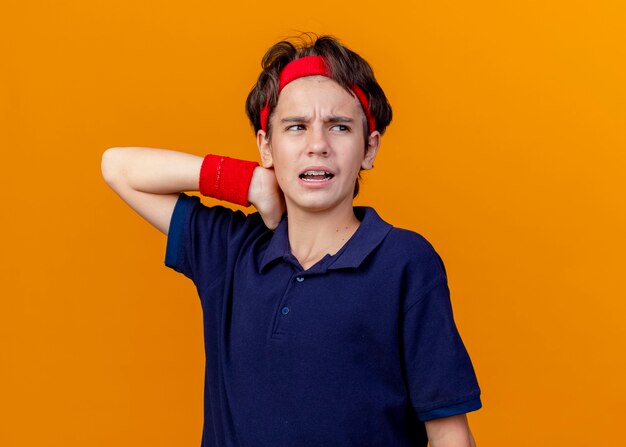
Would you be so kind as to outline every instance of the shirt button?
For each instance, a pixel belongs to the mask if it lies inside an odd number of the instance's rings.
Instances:
[[[281,313],[284,315],[287,315],[289,313],[290,309],[288,307],[284,307],[281,309]]]
[[[298,277],[296,278],[298,282],[302,282],[304,281],[304,277]]]

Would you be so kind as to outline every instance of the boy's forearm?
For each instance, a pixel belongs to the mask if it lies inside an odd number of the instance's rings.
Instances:
[[[429,441],[429,447],[476,447],[474,439],[470,431],[469,435],[469,439],[461,437],[444,439],[435,441]]]
[[[432,420],[426,422],[426,428],[430,447],[475,447],[474,439],[468,424],[466,414]]]
[[[106,182],[128,202],[132,201],[128,192],[133,190],[153,194],[169,194],[190,191],[198,191],[200,187],[200,173],[205,157],[171,150],[137,147],[117,147],[106,150],[102,157],[102,173]],[[248,199],[257,209],[268,228],[273,229],[277,226],[285,209],[284,199],[275,177],[273,170],[256,167],[248,187]],[[140,215],[147,214],[146,210]]]
[[[183,152],[161,149],[138,147],[117,147],[106,150],[102,158],[102,173],[108,184],[115,184],[121,182],[136,190],[156,194],[166,194],[187,191],[198,191],[199,175],[203,157]]]

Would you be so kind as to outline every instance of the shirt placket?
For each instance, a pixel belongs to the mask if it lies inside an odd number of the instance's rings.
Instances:
[[[301,290],[307,281],[306,276],[302,271],[293,273],[289,279],[289,283],[280,301],[280,303],[275,312],[272,324],[272,328],[270,337],[273,339],[280,339],[289,332],[285,329],[289,323],[289,319],[293,317],[293,313],[303,310],[297,306],[297,297],[301,294]]]

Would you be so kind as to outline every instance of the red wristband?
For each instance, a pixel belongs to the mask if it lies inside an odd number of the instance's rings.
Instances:
[[[257,162],[248,161],[235,159],[223,156],[208,154],[204,159],[201,167],[199,179],[199,190],[202,195],[218,199],[245,206],[249,206],[248,196],[248,192],[254,170],[258,166]]]

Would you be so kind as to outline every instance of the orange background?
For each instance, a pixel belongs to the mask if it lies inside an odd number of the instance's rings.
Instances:
[[[102,180],[99,163],[104,149],[115,146],[149,146],[201,154],[216,152],[242,158],[257,158],[255,140],[244,115],[244,100],[259,72],[261,55],[279,38],[304,30],[334,34],[371,62],[396,114],[386,136],[374,170],[367,174],[357,203],[373,205],[389,222],[418,231],[430,240],[446,262],[457,323],[474,363],[483,392],[483,409],[468,416],[479,446],[580,446],[621,444],[626,396],[625,178],[626,162],[626,8],[621,1],[446,1],[432,2],[354,1],[281,2],[131,1],[4,1],[0,15],[0,138],[3,192],[0,321],[0,446],[198,446],[201,436],[204,357],[200,306],[193,283],[164,265],[166,238],[130,210]]]

